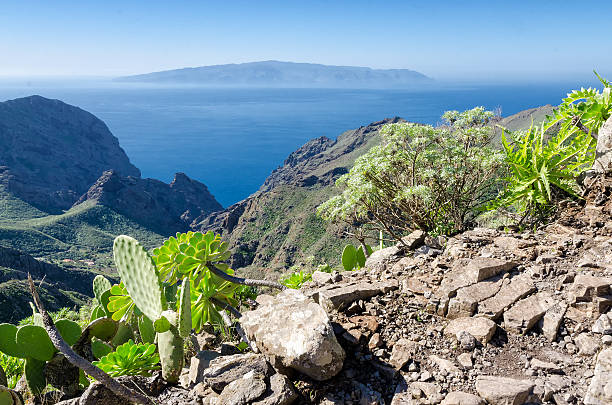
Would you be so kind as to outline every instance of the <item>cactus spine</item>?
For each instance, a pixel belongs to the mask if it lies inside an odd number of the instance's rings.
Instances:
[[[178,311],[168,310],[159,279],[158,272],[151,257],[143,247],[134,239],[128,236],[122,235],[115,239],[113,249],[114,259],[119,273],[127,291],[137,307],[154,323],[157,335],[163,379],[176,384],[183,366],[183,343],[191,328],[189,280],[184,280],[180,293]]]

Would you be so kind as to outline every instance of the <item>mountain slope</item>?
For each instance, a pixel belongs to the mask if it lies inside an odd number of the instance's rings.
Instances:
[[[217,65],[178,69],[117,78],[116,80],[124,82],[175,83],[223,86],[267,86],[290,87],[334,87],[379,88],[402,87],[430,83],[431,79],[421,73],[406,69],[373,69],[365,67],[339,66],[334,66],[306,63],[298,63],[274,61],[265,61],[237,64]]]
[[[0,103],[0,213],[0,246],[19,249],[34,256],[57,260],[68,259],[94,261],[96,266],[106,267],[110,265],[113,238],[119,234],[130,234],[142,241],[148,248],[158,245],[168,236],[180,231],[187,231],[191,222],[197,217],[223,209],[205,185],[177,172],[172,184],[167,184],[157,180],[140,178],[140,171],[130,163],[127,156],[103,122],[88,112],[62,102],[37,96],[32,96]]]
[[[266,180],[258,192],[225,210],[196,221],[195,229],[219,231],[235,250],[230,263],[235,268],[243,268],[242,272],[266,276],[272,271],[283,271],[293,264],[310,261],[336,263],[338,253],[342,246],[342,228],[326,223],[316,215],[316,207],[336,193],[334,183],[337,178],[348,171],[356,158],[364,153],[378,142],[377,133],[383,124],[401,121],[398,117],[373,123],[355,130],[347,131],[338,137],[336,141],[323,137],[312,140],[291,154],[280,168],[275,170]]]
[[[15,323],[33,313],[28,304],[32,299],[27,286],[27,275],[30,274],[35,281],[45,280],[39,288],[43,302],[48,309],[52,311],[57,310],[63,307],[76,308],[88,302],[89,298],[93,296],[92,289],[92,282],[97,273],[75,267],[67,268],[44,262],[35,259],[31,256],[14,249],[0,247],[0,323],[5,322]]]
[[[127,176],[140,176],[140,171],[131,164],[127,156],[105,124],[93,115],[79,108],[58,101],[35,96],[0,102],[0,183],[8,191],[32,205],[47,212],[58,213],[62,210],[70,208],[73,204],[105,170],[113,169]]]

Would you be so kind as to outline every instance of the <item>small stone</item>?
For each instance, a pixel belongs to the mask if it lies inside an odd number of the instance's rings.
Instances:
[[[469,333],[465,331],[462,331],[457,334],[457,339],[461,348],[464,350],[470,351],[474,350],[477,344],[477,342],[476,338]]]
[[[435,355],[430,355],[429,358],[440,370],[440,371],[449,374],[461,375],[461,371],[452,361],[445,359]]]
[[[554,364],[554,363],[542,361],[536,358],[532,359],[530,364],[532,368],[540,370],[547,371],[545,372],[557,373],[561,372],[561,368]]]
[[[470,353],[463,353],[456,357],[458,358],[457,359],[458,363],[464,368],[468,370],[472,369],[473,365],[472,357]]]
[[[400,339],[394,344],[389,362],[392,366],[399,370],[407,363],[414,358],[414,357],[419,350],[419,346],[417,342],[411,341],[407,339]]]
[[[373,350],[382,346],[383,342],[381,338],[379,333],[375,333],[370,339],[368,343],[368,349]]]

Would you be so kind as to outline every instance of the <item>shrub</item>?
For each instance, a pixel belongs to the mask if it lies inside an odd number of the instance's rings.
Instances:
[[[498,180],[503,167],[503,153],[490,146],[495,132],[490,124],[493,113],[478,107],[464,112],[450,111],[443,115],[444,125],[436,127],[411,123],[402,123],[387,125],[381,130],[382,144],[373,148],[369,152],[357,159],[353,168],[336,183],[343,191],[320,206],[317,211],[323,218],[332,221],[373,225],[376,229],[383,230],[398,240],[406,233],[416,228],[448,234],[463,230],[471,224],[479,212],[479,208],[496,196]]]

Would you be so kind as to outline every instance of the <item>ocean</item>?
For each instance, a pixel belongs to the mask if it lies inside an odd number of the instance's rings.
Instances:
[[[506,116],[528,108],[549,104],[559,104],[562,98],[577,85],[573,83],[500,85],[448,85],[429,90],[276,89],[255,89],[137,86],[107,82],[15,81],[0,81],[0,101],[36,94],[75,105],[94,114],[106,123],[134,164],[141,169],[143,177],[153,177],[169,183],[175,172],[184,172],[191,177],[205,183],[222,205],[229,206],[256,191],[271,171],[280,166],[289,154],[312,138],[326,136],[333,139],[343,132],[388,117],[398,116],[414,122],[434,124],[439,122],[441,114],[447,110],[463,110],[477,106],[498,110]]]

